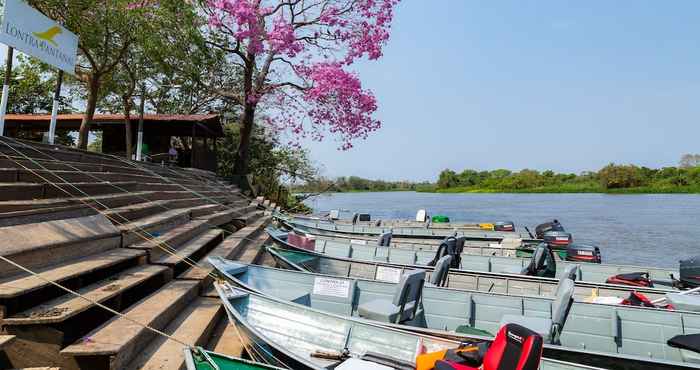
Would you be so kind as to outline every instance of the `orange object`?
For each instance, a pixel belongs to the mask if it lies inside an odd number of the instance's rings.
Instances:
[[[448,350],[441,350],[441,351],[426,353],[418,355],[416,359],[416,370],[431,370],[435,367],[435,363],[439,360],[444,359],[446,354],[447,354]],[[455,353],[466,352],[471,352],[478,351],[478,347],[474,346],[468,346],[470,347],[465,347],[449,350]]]

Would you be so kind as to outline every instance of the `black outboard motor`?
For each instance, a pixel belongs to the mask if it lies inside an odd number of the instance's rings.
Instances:
[[[558,220],[555,219],[551,222],[549,222],[538,225],[535,230],[536,238],[540,239],[544,239],[544,234],[549,231],[561,231],[561,232],[565,231],[565,230]]]
[[[570,233],[562,231],[549,231],[544,233],[543,238],[544,242],[548,244],[551,248],[558,249],[563,249],[570,245],[573,241],[573,237]]]
[[[500,222],[496,222],[492,225],[494,225],[494,231],[498,231],[511,232],[515,231],[515,226],[513,222],[511,221],[502,221]]]
[[[594,263],[601,263],[602,259],[599,247],[595,246],[579,244],[571,244],[567,246],[567,251],[566,260],[569,261],[583,262]]]
[[[680,276],[679,285],[683,288],[693,288],[700,287],[700,256],[696,256],[680,261],[680,265],[679,272]]]
[[[536,248],[534,252],[529,265],[522,270],[521,274],[523,275],[555,278],[556,272],[556,262],[551,248],[545,243],[541,243]]]

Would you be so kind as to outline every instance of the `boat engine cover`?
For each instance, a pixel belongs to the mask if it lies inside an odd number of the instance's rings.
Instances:
[[[544,239],[544,234],[549,231],[565,231],[564,227],[560,224],[558,220],[557,221],[556,219],[551,222],[544,223],[537,226],[535,230],[536,236],[536,238],[540,239]]]
[[[686,287],[693,288],[700,286],[700,256],[697,256],[680,261],[680,266],[679,270],[681,283]]]
[[[549,231],[544,234],[543,239],[545,243],[547,243],[550,247],[557,248],[561,248],[569,246],[573,242],[573,238],[571,233],[566,232],[562,231]]]
[[[515,231],[515,229],[514,222],[510,221],[503,221],[499,222],[494,222],[493,227],[494,231],[505,231],[510,232]]]
[[[585,262],[594,263],[601,263],[602,258],[601,257],[600,248],[596,246],[580,244],[571,244],[567,246],[567,251],[566,260],[569,261]]]

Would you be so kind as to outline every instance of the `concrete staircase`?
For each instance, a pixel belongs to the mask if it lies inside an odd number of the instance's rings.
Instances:
[[[247,262],[263,261],[262,245],[268,237],[263,228],[269,223],[269,202],[261,198],[251,203],[237,189],[205,171],[162,167],[158,165],[130,162],[109,156],[60,147],[0,138],[0,240],[9,241],[0,247],[0,255],[40,274],[35,276],[9,263],[0,261],[0,368],[53,367],[65,369],[181,369],[184,365],[182,345],[199,345],[238,355],[236,343],[225,344],[227,321],[221,304],[212,294],[212,267],[205,261],[208,256],[239,258]],[[139,324],[145,324],[174,338],[169,339]],[[57,283],[79,294],[70,293],[52,283]]]

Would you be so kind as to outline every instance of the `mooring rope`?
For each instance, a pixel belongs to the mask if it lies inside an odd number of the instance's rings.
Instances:
[[[76,199],[82,203],[98,212],[117,225],[124,225],[117,220],[96,207],[85,200],[72,194],[57,184],[64,184],[73,188],[80,193],[84,194],[87,199],[102,206],[106,211],[111,209],[105,205],[62,177],[57,175],[50,169],[44,166],[36,160],[26,155],[10,145],[4,142],[2,143],[31,162],[63,182],[57,183],[51,181],[34,170],[22,164],[5,153],[2,153],[7,159],[20,166],[41,179],[63,192],[71,198]],[[132,319],[125,315],[60,284],[44,277],[37,273],[1,255],[0,259],[60,289],[87,301],[121,318],[143,327],[189,348],[189,344],[183,342],[164,332]],[[192,260],[188,257],[183,257],[174,252],[175,249],[171,247],[165,242],[158,243],[153,235],[148,232],[137,225],[137,229],[144,232],[135,234],[147,241],[157,243],[156,246],[169,253],[194,268],[205,269],[196,261]],[[261,355],[254,347],[249,347],[243,338],[237,326],[234,323],[236,334],[247,352],[252,355],[254,351],[260,359],[265,360],[265,357]],[[66,163],[62,162],[65,165],[75,170],[98,180],[124,192],[130,192],[110,182],[104,182],[99,178],[76,167]],[[57,161],[54,157],[48,155],[32,147],[20,142],[15,142],[32,149],[47,157]],[[192,193],[206,199],[217,202],[207,197],[192,190]],[[219,279],[217,275],[207,271],[207,275],[215,279]],[[282,365],[284,362],[276,358],[273,353],[267,353]],[[252,238],[242,237],[241,240],[256,241]],[[126,221],[130,221],[123,216],[118,215]],[[143,197],[141,198],[147,201],[151,201],[150,199]],[[166,210],[171,210],[160,203]],[[166,177],[158,176],[163,179],[167,181]],[[255,345],[255,341],[251,342]]]
[[[75,196],[52,181],[41,175],[32,169],[22,164],[15,160],[5,153],[2,153],[6,158],[25,169],[66,194],[70,197],[77,200],[101,214],[117,225],[124,225],[131,222],[125,217],[117,213],[125,222],[121,222],[105,212],[93,206],[85,200]],[[156,240],[157,237],[136,224],[137,231],[136,235],[148,242],[156,244],[155,246],[178,258],[190,266],[206,270],[198,262],[193,260],[188,257],[178,255],[175,248],[171,246],[166,242]],[[21,152],[7,143],[2,142],[8,147],[34,164],[38,166],[63,182],[61,183],[70,186],[79,192],[85,195],[87,199],[100,205],[106,210],[111,209],[95,198],[91,198],[89,194],[80,189],[34,159]],[[100,181],[100,183],[106,184],[128,194],[129,190],[120,187],[110,182],[104,182],[99,178],[76,167],[62,161],[62,163],[77,171]],[[16,142],[54,160],[59,161],[45,153],[37,149],[23,143],[15,141]],[[162,208],[168,210],[175,210],[158,203],[157,205]],[[210,223],[206,220],[202,220],[207,224],[215,228],[219,226]],[[148,198],[136,195],[137,197],[146,201],[151,202]],[[243,237],[242,240],[255,241],[256,239]]]

